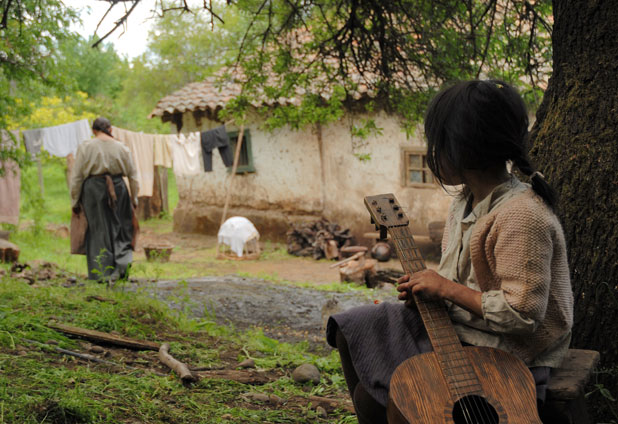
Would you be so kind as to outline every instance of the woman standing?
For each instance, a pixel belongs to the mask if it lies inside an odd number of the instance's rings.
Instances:
[[[133,208],[137,206],[138,181],[136,168],[133,163],[129,149],[112,137],[110,121],[100,116],[93,123],[92,127],[95,138],[84,142],[78,147],[71,177],[70,189],[73,210],[77,212],[83,207],[88,224],[86,236],[86,251],[88,271],[88,278],[92,280],[115,280],[127,277],[128,267],[132,260],[132,251],[134,245]],[[123,179],[125,176],[129,178],[130,194]]]

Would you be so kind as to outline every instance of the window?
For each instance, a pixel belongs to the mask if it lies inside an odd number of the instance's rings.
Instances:
[[[255,172],[255,168],[253,162],[251,140],[251,138],[249,130],[244,130],[242,143],[239,158],[237,169],[236,173],[242,173]],[[232,153],[232,157],[234,157],[239,131],[235,131],[233,132],[228,132],[230,147]],[[228,172],[231,172],[232,167],[228,167]]]
[[[421,185],[428,186],[432,186],[436,184],[436,180],[428,166],[427,167],[426,155],[425,151],[406,149],[403,150],[404,170],[404,186],[417,186]]]

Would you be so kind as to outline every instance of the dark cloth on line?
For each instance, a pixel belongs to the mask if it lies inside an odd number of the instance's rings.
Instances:
[[[397,366],[410,357],[422,353],[431,352],[433,349],[419,313],[416,309],[407,307],[402,303],[384,302],[378,305],[367,305],[354,308],[332,316],[328,320],[326,335],[329,345],[337,348],[337,328],[341,331],[347,342],[350,357],[359,382],[370,396],[383,406],[387,406],[390,379]],[[540,403],[544,402],[550,367],[536,367],[530,369],[537,385],[537,398]]]
[[[92,280],[100,280],[124,278],[127,274],[128,267],[132,260],[133,214],[131,202],[128,190],[121,176],[92,176],[86,179],[82,187],[81,200],[88,223],[88,229],[86,235],[86,251],[88,271],[88,278]]]
[[[33,129],[31,130],[26,130],[22,131],[25,147],[27,152],[34,156],[38,155],[40,153],[43,142],[43,138],[42,129]]]
[[[216,148],[218,149],[225,167],[233,166],[233,157],[229,142],[229,138],[225,126],[220,126],[220,127],[207,131],[201,133],[201,143],[204,166],[204,170],[208,172],[212,171],[212,151]]]

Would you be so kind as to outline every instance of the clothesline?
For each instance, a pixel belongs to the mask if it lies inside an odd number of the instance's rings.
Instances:
[[[212,171],[212,151],[218,149],[224,166],[229,167],[233,165],[233,155],[225,126],[235,122],[231,119],[219,127],[208,131],[173,134],[150,134],[113,127],[112,132],[113,137],[128,146],[137,169],[140,188],[138,197],[151,197],[153,193],[155,167],[173,168],[175,175],[194,175]],[[77,121],[56,126],[18,131],[13,132],[18,143],[22,135],[26,151],[37,159],[41,194],[43,194],[43,184],[42,171],[39,157],[43,149],[54,156],[67,158],[67,166],[71,172],[75,152],[80,144],[92,137],[90,126],[87,119]],[[16,222],[19,216],[19,174],[11,172],[0,177],[0,202],[7,207],[0,211],[0,222]],[[15,168],[12,164],[4,163],[5,168]],[[12,205],[9,211],[8,205]]]

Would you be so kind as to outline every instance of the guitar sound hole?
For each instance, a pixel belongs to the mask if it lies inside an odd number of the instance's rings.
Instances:
[[[476,395],[470,395],[460,398],[455,404],[453,410],[453,420],[455,424],[499,424],[499,416],[495,409],[484,397]]]

